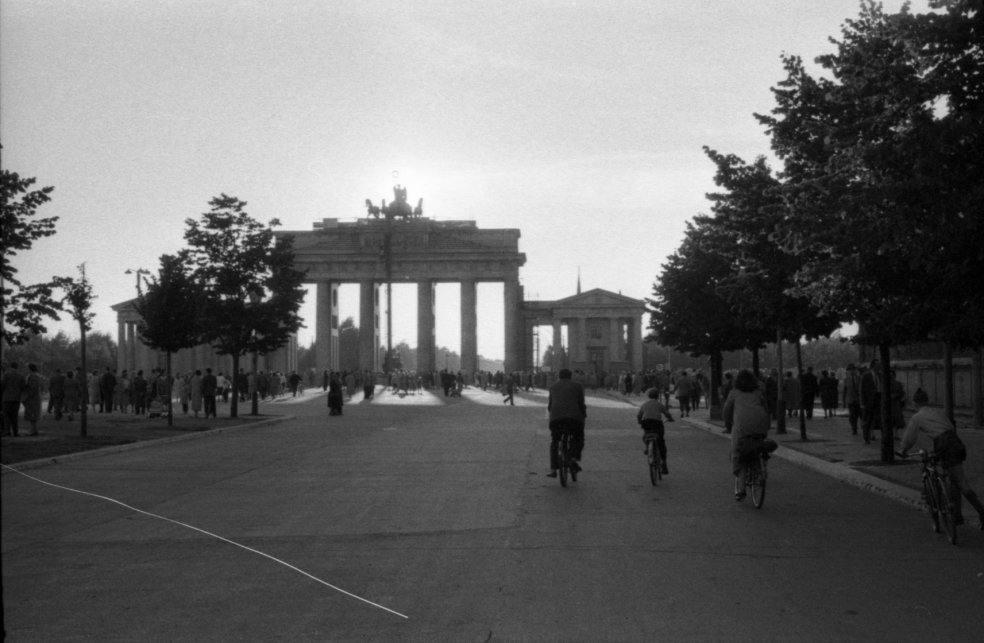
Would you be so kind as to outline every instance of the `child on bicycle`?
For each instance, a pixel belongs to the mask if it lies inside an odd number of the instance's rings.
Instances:
[[[648,400],[641,405],[637,414],[637,420],[644,432],[643,439],[647,446],[649,441],[655,441],[662,463],[661,470],[663,474],[668,474],[666,445],[664,435],[664,425],[661,419],[664,415],[670,423],[674,420],[668,410],[660,401],[661,391],[654,387],[647,391]]]

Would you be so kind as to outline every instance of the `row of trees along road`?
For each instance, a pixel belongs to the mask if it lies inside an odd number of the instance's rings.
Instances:
[[[774,174],[763,156],[752,162],[704,148],[716,168],[717,193],[710,194],[711,214],[694,217],[678,250],[664,264],[647,305],[651,313],[651,340],[712,359],[712,405],[719,409],[720,352],[740,348],[757,349],[770,340],[825,336],[845,321],[859,324],[858,343],[878,347],[882,382],[890,382],[890,347],[928,340],[979,350],[984,341],[984,153],[984,17],[980,0],[932,0],[929,14],[885,13],[877,2],[863,2],[858,17],[845,21],[832,53],[815,59],[821,72],[812,75],[797,55],[781,56],[786,77],[772,89],[776,104],[768,115],[754,115],[765,127],[782,168]],[[881,460],[893,461],[894,438],[890,421],[882,433]],[[882,417],[889,418],[890,395],[882,395]]]
[[[188,247],[175,254],[161,256],[158,276],[143,277],[136,305],[142,319],[138,330],[144,343],[167,354],[166,367],[169,379],[172,352],[205,343],[210,344],[218,354],[232,356],[234,374],[240,371],[240,358],[248,354],[265,353],[281,348],[303,324],[299,311],[304,298],[303,273],[293,268],[293,240],[290,236],[276,237],[272,229],[280,224],[276,218],[264,226],[245,211],[246,202],[223,194],[210,200],[211,211],[202,214],[199,220],[187,219],[185,237]],[[229,416],[238,417],[238,379],[234,377]]]

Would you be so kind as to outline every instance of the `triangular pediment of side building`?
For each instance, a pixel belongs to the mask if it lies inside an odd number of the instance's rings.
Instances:
[[[603,289],[597,288],[555,301],[555,306],[572,307],[617,307],[636,306],[641,308],[645,306],[644,300],[629,297]]]

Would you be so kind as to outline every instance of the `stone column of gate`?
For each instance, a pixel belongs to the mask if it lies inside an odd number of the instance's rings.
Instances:
[[[131,321],[126,323],[127,341],[127,347],[128,351],[127,360],[127,367],[131,374],[132,375],[137,369],[137,352],[136,329],[136,323]]]
[[[118,321],[118,345],[116,371],[121,372],[127,368],[126,363],[126,358],[128,353],[127,349],[125,323],[124,321]]]
[[[360,319],[359,342],[359,366],[361,370],[377,371],[378,341],[376,320],[378,313],[378,302],[376,296],[376,287],[372,280],[361,280],[360,285]]]
[[[321,373],[325,370],[331,368],[331,340],[332,288],[330,282],[318,282],[316,286],[316,311],[315,334],[315,358],[317,371]]]
[[[581,316],[577,318],[576,333],[577,337],[576,342],[577,349],[574,353],[576,359],[583,363],[587,362],[589,357],[587,350],[587,342],[586,317]]]
[[[504,372],[509,373],[521,369],[522,341],[523,341],[521,323],[522,289],[519,283],[517,270],[515,275],[507,278],[504,282]]]
[[[422,376],[433,372],[435,363],[435,325],[434,302],[434,283],[428,279],[422,279],[417,282],[417,321],[417,373]]]
[[[553,330],[553,341],[552,350],[553,360],[552,369],[555,377],[560,368],[567,366],[561,359],[562,333],[561,328],[561,320],[556,318],[552,322]]]
[[[468,279],[460,281],[460,320],[461,328],[460,338],[461,360],[461,369],[469,378],[478,368],[477,345],[477,296],[476,283],[474,279]]]
[[[633,370],[637,373],[643,371],[643,354],[641,330],[641,318],[634,317],[629,319],[628,333],[630,341],[629,350]]]
[[[623,357],[621,330],[621,325],[617,317],[611,317],[609,320],[610,331],[609,340],[609,370],[616,370],[612,364],[614,362],[621,361]]]

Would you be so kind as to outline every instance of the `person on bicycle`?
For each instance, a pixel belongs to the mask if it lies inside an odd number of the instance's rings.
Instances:
[[[725,402],[723,410],[726,432],[730,432],[732,440],[732,449],[731,458],[733,473],[735,477],[735,499],[742,500],[745,496],[745,468],[742,456],[757,449],[763,444],[771,424],[769,409],[765,396],[752,372],[746,369],[739,372],[735,379],[734,387]]]
[[[922,437],[924,442],[931,442],[933,447],[923,449],[929,452],[936,452],[940,458],[940,464],[944,468],[957,491],[954,495],[954,511],[957,524],[964,524],[961,508],[961,492],[978,512],[980,519],[980,528],[984,531],[984,507],[976,493],[970,486],[963,465],[967,455],[965,446],[958,436],[954,425],[941,409],[928,406],[928,394],[920,388],[913,394],[913,402],[917,410],[907,424],[900,443],[900,454],[905,458],[909,451]]]
[[[662,464],[661,468],[662,474],[668,474],[666,443],[664,437],[664,425],[661,419],[664,415],[670,423],[674,419],[660,401],[661,391],[654,387],[647,391],[648,399],[640,407],[637,414],[637,419],[644,431],[643,441],[648,447],[648,443],[654,436]]]
[[[584,443],[584,426],[586,415],[585,393],[582,383],[571,380],[572,372],[565,368],[559,371],[559,379],[549,388],[548,402],[549,427],[551,432],[550,455],[550,472],[547,477],[556,477],[559,466],[557,459],[557,450],[561,435],[569,431],[572,435],[571,443],[572,471],[577,472],[581,470],[579,465]]]

